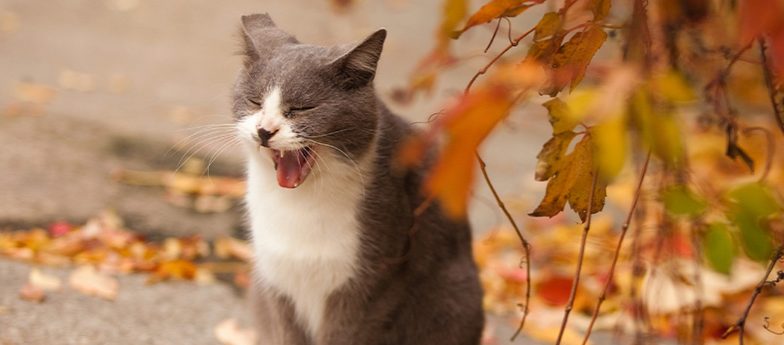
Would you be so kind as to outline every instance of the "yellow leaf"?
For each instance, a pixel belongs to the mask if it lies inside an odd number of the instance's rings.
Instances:
[[[445,0],[443,10],[442,20],[440,24],[437,37],[439,49],[444,50],[448,48],[449,40],[460,23],[467,14],[467,0]]]
[[[645,144],[651,148],[655,154],[667,163],[675,165],[682,163],[683,159],[684,149],[683,139],[681,135],[679,126],[673,114],[658,106],[660,112],[654,114],[654,105],[647,90],[642,89],[632,94],[631,105],[631,114]]]
[[[558,98],[554,98],[542,104],[548,111],[548,119],[553,129],[553,135],[569,131],[572,131],[579,121],[576,121],[572,113],[567,104]]]
[[[552,177],[561,166],[561,160],[565,154],[572,140],[576,134],[572,131],[568,131],[552,135],[554,136],[544,144],[542,149],[537,156],[538,161],[535,172],[535,179],[538,181],[545,181]]]
[[[696,96],[691,88],[683,77],[679,73],[672,71],[656,75],[652,79],[652,87],[654,92],[665,100],[671,102],[691,102],[696,100]]]
[[[609,180],[617,175],[623,167],[625,160],[627,143],[626,128],[626,118],[624,113],[610,115],[604,122],[593,127],[592,132],[597,166],[602,177]]]
[[[591,137],[586,134],[575,146],[571,153],[563,157],[558,169],[548,183],[545,195],[539,206],[528,215],[537,217],[544,216],[552,217],[561,212],[568,201],[570,206],[584,221],[587,217],[589,198],[595,170],[594,166]],[[603,209],[606,193],[606,184],[599,178],[593,192],[593,200],[590,212],[595,213]]]

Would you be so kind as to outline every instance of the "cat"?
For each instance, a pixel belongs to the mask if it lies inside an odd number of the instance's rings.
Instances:
[[[386,34],[382,28],[358,44],[329,47],[304,44],[277,27],[267,13],[242,16],[242,28],[244,64],[233,89],[233,112],[238,133],[247,157],[247,186],[246,205],[255,260],[253,266],[254,282],[251,290],[261,344],[314,345],[403,345],[426,344],[460,345],[479,344],[483,327],[482,292],[471,250],[471,232],[466,220],[456,221],[446,218],[436,202],[415,220],[414,211],[425,199],[420,193],[424,167],[396,174],[393,164],[396,150],[403,139],[415,132],[409,124],[388,110],[375,93],[373,82]]]

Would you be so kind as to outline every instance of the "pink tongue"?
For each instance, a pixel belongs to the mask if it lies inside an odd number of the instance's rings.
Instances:
[[[307,165],[306,159],[297,151],[285,151],[282,156],[277,161],[277,179],[280,186],[287,188],[295,188],[301,184],[308,172],[309,168]]]

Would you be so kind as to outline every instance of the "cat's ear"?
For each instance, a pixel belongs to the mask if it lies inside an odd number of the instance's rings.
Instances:
[[[277,28],[275,24],[267,13],[262,14],[256,14],[241,16],[244,45],[244,51],[246,67],[255,62],[261,60],[266,60],[270,58],[275,50],[281,46],[288,43],[297,43],[297,40],[292,36]]]
[[[337,73],[343,83],[349,87],[358,87],[366,85],[373,80],[376,72],[377,64],[381,54],[387,33],[385,29],[380,29],[372,34],[352,49],[329,64],[330,68]]]

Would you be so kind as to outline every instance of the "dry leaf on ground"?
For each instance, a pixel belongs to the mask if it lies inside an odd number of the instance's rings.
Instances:
[[[83,266],[72,272],[69,278],[69,285],[78,291],[85,294],[102,298],[109,300],[113,300],[116,296],[119,288],[117,280],[115,278],[99,272],[91,266]]]
[[[223,345],[251,345],[256,344],[257,334],[251,329],[240,328],[237,320],[233,318],[229,318],[218,324],[214,329],[214,335]]]
[[[39,287],[34,285],[30,283],[26,283],[19,291],[19,296],[24,300],[39,303],[43,301],[46,296],[44,290]]]

